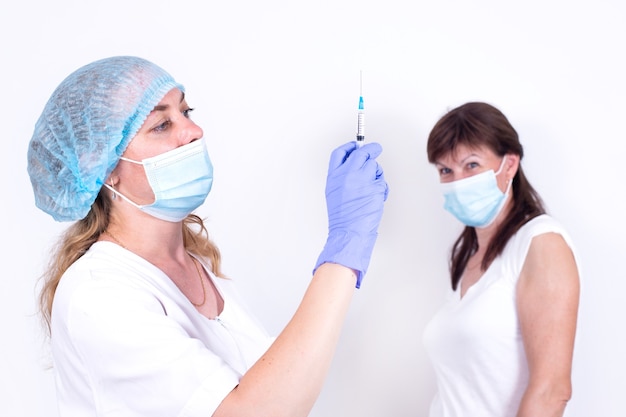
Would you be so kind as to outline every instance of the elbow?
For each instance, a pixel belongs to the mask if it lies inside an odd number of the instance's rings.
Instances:
[[[572,396],[572,389],[570,383],[567,387],[561,387],[553,392],[549,400],[553,408],[562,412],[566,407]]]
[[[560,410],[564,409],[567,404],[572,396],[572,386],[570,380],[554,384],[546,391],[545,396],[546,400],[550,405],[556,409]]]
[[[568,403],[572,396],[572,386],[570,378],[561,382],[552,384],[552,385],[548,391],[548,398],[550,398],[552,402],[559,404],[563,404],[563,406]]]
[[[564,411],[568,403],[572,396],[572,388],[571,381],[567,380],[543,384],[539,387],[530,387],[524,396],[523,403],[526,403],[524,408],[531,410],[543,410],[542,413],[549,415],[561,415]]]
[[[569,384],[568,382],[566,389],[564,389],[563,394],[562,394],[564,402],[567,403],[571,398],[573,393],[571,381]]]

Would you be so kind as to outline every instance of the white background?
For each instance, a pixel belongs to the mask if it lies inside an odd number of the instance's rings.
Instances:
[[[460,227],[442,208],[435,170],[426,162],[425,145],[430,128],[447,109],[471,100],[487,101],[502,109],[516,128],[525,147],[524,169],[550,210],[572,234],[583,269],[584,285],[574,377],[574,396],[569,408],[572,416],[625,416],[623,397],[626,343],[623,321],[626,314],[624,158],[626,5],[620,0],[432,1],[369,0],[263,1],[55,0],[4,1],[0,18],[3,142],[1,173],[2,276],[0,280],[0,416],[55,417],[55,395],[46,342],[35,313],[36,282],[46,264],[49,249],[65,226],[36,209],[26,169],[26,149],[36,120],[53,90],[68,73],[91,61],[112,55],[137,54],[162,66],[187,87],[189,104],[198,110],[192,115],[204,129],[215,168],[214,188],[200,212],[223,253],[225,273],[239,282],[251,305],[271,332],[277,333],[289,319],[303,293],[327,230],[323,187],[330,150],[354,138],[361,69],[366,110],[366,139],[379,141],[385,149],[380,159],[391,190],[369,272],[355,296],[333,365],[312,416],[425,416],[436,384],[420,338],[425,325],[440,304],[448,281],[446,263],[449,248]]]

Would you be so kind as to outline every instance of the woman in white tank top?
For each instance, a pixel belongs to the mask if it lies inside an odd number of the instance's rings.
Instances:
[[[452,247],[450,259],[451,292],[440,310],[425,328],[424,341],[436,373],[438,390],[430,409],[430,417],[515,417],[562,416],[572,393],[571,373],[579,298],[579,275],[572,242],[564,229],[546,213],[540,197],[525,177],[521,164],[523,149],[515,130],[499,110],[487,103],[466,103],[443,116],[431,131],[427,147],[429,160],[438,169],[445,202],[444,207],[466,226]]]

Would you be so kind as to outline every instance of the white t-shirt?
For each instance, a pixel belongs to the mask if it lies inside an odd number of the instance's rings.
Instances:
[[[60,417],[127,417],[136,416],[165,417],[210,416],[229,392],[237,385],[240,378],[267,349],[273,340],[252,316],[248,314],[231,281],[213,276],[208,268],[203,264],[224,300],[224,310],[217,319],[211,320],[200,314],[170,279],[159,269],[142,258],[110,242],[95,242],[89,251],[68,269],[61,280],[54,299],[52,314],[52,349]]]
[[[431,405],[429,417],[515,417],[528,382],[528,369],[516,307],[516,284],[528,252],[533,237],[544,233],[553,232],[560,233],[573,250],[571,240],[562,227],[548,215],[541,215],[525,224],[510,240],[501,255],[495,259],[483,276],[460,297],[460,282],[456,291],[451,291],[446,302],[425,328],[423,338],[436,374],[438,391]]]

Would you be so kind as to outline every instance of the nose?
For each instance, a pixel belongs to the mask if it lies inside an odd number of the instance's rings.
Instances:
[[[188,118],[184,118],[184,125],[180,136],[181,144],[187,144],[192,142],[203,137],[203,129],[192,120]]]

